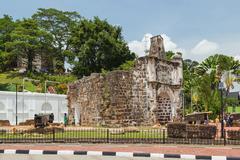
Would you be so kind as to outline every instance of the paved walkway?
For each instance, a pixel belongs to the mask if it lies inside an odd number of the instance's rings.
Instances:
[[[61,155],[21,155],[17,154],[19,155],[0,155],[0,159],[3,160],[44,160],[42,159],[47,160],[146,160],[146,158],[144,157],[130,157],[132,158],[126,157],[115,157],[97,156],[79,156]],[[177,159],[165,158],[147,158],[147,160],[175,160]],[[187,159],[180,159],[183,160],[189,160]]]
[[[205,146],[183,145],[175,145],[177,146],[169,145],[154,145],[136,144],[128,145],[106,144],[81,144],[77,145],[67,144],[1,144],[0,146],[0,150],[12,149],[15,150],[64,150],[85,151],[95,151],[116,152],[130,152],[151,153],[172,154],[181,154],[196,155],[217,156],[226,156],[239,157],[240,155],[240,146]]]

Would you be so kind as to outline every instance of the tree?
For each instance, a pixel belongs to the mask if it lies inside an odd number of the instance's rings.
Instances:
[[[18,60],[21,59],[27,59],[27,70],[31,72],[32,70],[33,72],[33,61],[35,57],[41,53],[41,49],[46,46],[48,45],[51,40],[51,36],[49,35],[44,31],[39,29],[39,28],[35,20],[29,19],[23,19],[22,21],[18,21],[17,24],[16,28],[14,29],[10,35],[10,36],[12,40],[13,41],[5,43],[6,47],[11,50],[11,52],[15,54],[17,56]]]
[[[175,53],[171,51],[167,51],[166,54],[166,58],[167,60],[171,60],[173,55],[175,54]]]
[[[234,79],[231,75],[231,73],[235,73],[234,74],[239,72],[239,62],[240,61],[234,60],[234,58],[229,56],[216,54],[217,55],[210,56],[204,60],[201,64],[198,65],[196,69],[196,73],[198,76],[196,85],[193,87],[197,88],[197,91],[203,105],[204,105],[205,111],[213,111],[213,117],[216,117],[220,112],[220,94],[218,88],[218,87],[220,80],[224,80],[225,84],[227,88],[227,93],[229,92],[231,87],[232,87]]]
[[[130,52],[126,42],[123,39],[121,33],[122,29],[118,26],[113,26],[109,24],[106,20],[101,20],[95,16],[93,20],[82,19],[71,31],[71,37],[69,42],[72,55],[70,63],[74,65],[73,69],[73,73],[79,77],[81,77],[84,75],[88,75],[94,72],[100,73],[102,69],[110,71],[119,66],[128,60],[132,60],[136,57],[134,53]]]
[[[58,72],[64,72],[64,63],[66,59],[65,51],[69,49],[69,44],[70,28],[74,26],[81,18],[79,14],[76,12],[66,12],[51,8],[47,9],[40,8],[37,13],[36,13],[31,17],[36,20],[41,28],[52,35],[53,39],[52,43],[50,43],[55,49],[55,58],[56,56],[55,62],[55,66]]]
[[[187,109],[191,112],[193,108],[192,107],[192,99],[198,99],[199,99],[194,87],[197,83],[197,77],[198,77],[196,73],[195,74],[196,67],[197,67],[199,63],[197,61],[193,61],[189,59],[187,59],[183,61],[183,76],[184,80],[183,83],[185,99],[185,105]],[[197,105],[194,106],[196,106],[195,108],[196,110]],[[198,100],[195,101],[198,102]],[[198,107],[197,110],[199,110]],[[194,95],[194,98],[193,97]]]
[[[0,71],[6,71],[8,69],[13,69],[11,68],[16,67],[16,58],[13,53],[12,55],[10,52],[12,50],[7,49],[5,45],[5,43],[13,41],[12,40],[10,35],[13,30],[14,30],[15,26],[15,24],[11,17],[7,15],[4,15],[4,17],[0,19]]]
[[[223,75],[223,81],[226,87],[226,96],[228,96],[230,92],[231,91],[229,90],[234,88],[233,82],[234,84],[235,78],[235,76],[230,72],[232,71],[225,71]]]
[[[127,61],[119,66],[117,69],[122,70],[128,71],[132,69],[133,69],[135,62],[134,60],[131,60]]]

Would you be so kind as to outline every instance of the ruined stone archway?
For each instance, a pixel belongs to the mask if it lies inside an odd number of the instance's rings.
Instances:
[[[157,97],[157,103],[155,108],[153,112],[154,112],[155,120],[156,123],[164,124],[170,121],[172,117],[172,104],[170,96],[165,92],[160,93]]]

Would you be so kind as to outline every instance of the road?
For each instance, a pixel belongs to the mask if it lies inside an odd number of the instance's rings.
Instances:
[[[42,159],[47,160],[114,160],[112,159],[117,160],[162,160],[159,158],[143,158],[145,157],[137,158],[132,158],[120,157],[116,157],[98,156],[80,156],[62,155],[18,155],[14,154],[12,155],[0,155],[0,160],[44,160]],[[166,159],[166,158],[163,160],[177,160],[175,159]]]

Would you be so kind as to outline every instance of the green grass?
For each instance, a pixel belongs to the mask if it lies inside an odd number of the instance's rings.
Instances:
[[[10,71],[8,72],[0,73],[0,91],[12,91],[12,92],[16,91],[16,87],[15,84],[18,84],[19,86],[18,90],[21,91],[22,89],[23,78],[26,77],[28,77],[32,79],[40,80],[40,82],[35,82],[25,81],[25,86],[24,84],[25,90],[27,90],[33,92],[44,92],[44,82],[45,80],[56,81],[62,83],[67,83],[76,81],[77,79],[78,78],[73,75],[50,75],[46,73],[30,73],[26,75],[21,74],[16,71]],[[40,89],[39,91],[39,87],[37,90],[37,86],[39,85]],[[57,85],[53,83],[52,83],[51,85]]]
[[[56,132],[55,134],[55,138],[57,139],[70,138],[95,138],[108,138],[109,135],[109,139],[110,138],[119,139],[126,139],[130,138],[133,139],[150,138],[148,139],[155,138],[162,138],[163,136],[163,132],[160,132],[162,131],[155,129],[151,129],[153,130],[142,130],[138,132],[127,132],[123,134],[115,134],[117,133],[112,134],[110,131],[108,136],[107,134],[107,130],[96,130],[88,131],[84,130],[72,131]],[[21,133],[1,133],[0,135],[0,139],[15,139],[34,138],[42,139],[47,138],[52,138],[54,134],[50,133],[44,134],[39,134],[33,133],[35,134]]]
[[[23,79],[24,77],[19,74],[15,71],[9,71],[11,72],[0,73],[0,90],[3,91],[16,91],[16,85],[14,84],[22,85]],[[25,82],[25,89],[29,91],[34,92],[36,88],[36,86],[30,82]],[[21,89],[21,87],[20,85],[18,89]]]
[[[227,109],[228,114],[229,113],[233,113],[233,107],[228,106]],[[237,106],[235,109],[236,114],[237,113],[240,113],[240,106]]]

